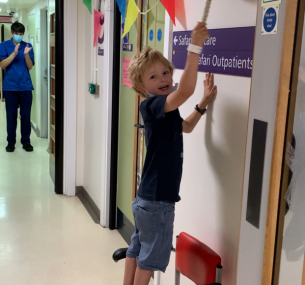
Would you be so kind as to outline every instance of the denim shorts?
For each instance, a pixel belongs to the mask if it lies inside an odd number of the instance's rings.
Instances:
[[[127,256],[130,258],[136,258],[138,267],[145,270],[158,271],[165,272],[169,262],[171,252],[173,236],[173,231],[175,211],[175,203],[170,203],[159,201],[148,201],[137,197],[132,204],[132,209],[135,221],[136,229],[131,238],[131,243],[127,252]]]

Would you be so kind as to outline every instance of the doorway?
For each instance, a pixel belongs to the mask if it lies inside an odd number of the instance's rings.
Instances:
[[[127,64],[133,56],[147,45],[163,53],[164,41],[164,37],[157,37],[158,32],[164,34],[165,18],[165,9],[159,1],[151,0],[141,0],[137,1],[138,8],[144,12],[150,10],[147,14],[143,15],[139,14],[137,21],[131,28],[130,33],[120,43],[120,65],[119,78],[120,82],[119,91],[119,104],[118,143],[117,176],[116,178],[117,185],[109,190],[118,194],[110,211],[110,228],[113,229],[117,227],[125,240],[129,242],[131,234],[134,230],[133,223],[133,218],[131,205],[137,194],[137,190],[140,183],[143,167],[145,155],[145,148],[143,122],[139,109],[141,101],[140,97],[130,88],[128,82],[123,81],[123,74]],[[125,48],[131,46],[133,48]],[[149,34],[154,36],[148,36]]]

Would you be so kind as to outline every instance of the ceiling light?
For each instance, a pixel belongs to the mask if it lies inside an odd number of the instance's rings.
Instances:
[[[0,3],[7,3],[9,1],[7,0],[0,0]]]

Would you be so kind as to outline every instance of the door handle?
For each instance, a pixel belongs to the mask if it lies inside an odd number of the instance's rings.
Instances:
[[[143,129],[144,127],[145,126],[140,124],[136,124],[133,126],[139,129]]]

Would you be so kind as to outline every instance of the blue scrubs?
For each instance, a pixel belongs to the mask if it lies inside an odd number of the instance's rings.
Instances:
[[[6,72],[2,89],[5,97],[7,118],[7,129],[8,135],[7,140],[9,145],[15,145],[16,141],[17,116],[18,112],[18,106],[20,106],[21,126],[21,142],[23,145],[30,144],[31,124],[30,118],[32,102],[32,90],[34,90],[29,71],[26,64],[24,52],[26,46],[32,47],[32,45],[22,41],[20,44],[18,55],[14,59],[9,66],[6,67]],[[13,39],[0,43],[0,61],[5,59],[13,53],[15,49],[15,45]],[[34,65],[35,64],[34,57],[34,52],[32,48],[29,55]]]

